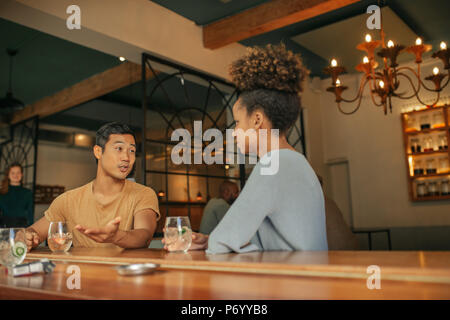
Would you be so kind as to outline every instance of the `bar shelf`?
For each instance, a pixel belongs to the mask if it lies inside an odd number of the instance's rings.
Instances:
[[[401,114],[402,127],[404,142],[404,156],[406,165],[409,197],[410,201],[416,202],[446,200],[450,200],[450,194],[448,190],[450,183],[450,151],[448,147],[448,141],[450,141],[450,128],[449,124],[450,110],[450,105],[443,105],[416,111],[406,112]],[[427,170],[434,173],[426,174]],[[424,152],[423,149],[432,150]]]

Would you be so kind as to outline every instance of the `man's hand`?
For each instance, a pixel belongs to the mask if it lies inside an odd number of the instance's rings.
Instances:
[[[108,223],[105,227],[95,228],[88,228],[80,225],[76,225],[75,228],[76,229],[88,237],[99,243],[114,243],[119,230],[120,218],[118,217]]]
[[[204,235],[206,234],[192,232],[192,242],[189,251],[194,250],[206,250],[208,247],[208,235]],[[177,249],[175,248],[172,250],[172,246],[167,246],[163,237],[162,242],[164,245],[164,249],[169,251],[173,251]]]
[[[32,249],[38,246],[40,242],[40,239],[38,233],[34,231],[28,231],[27,229],[26,234],[26,239],[27,251],[30,252],[31,250]]]

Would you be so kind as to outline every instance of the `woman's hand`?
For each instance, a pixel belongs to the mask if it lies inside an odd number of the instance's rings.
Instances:
[[[189,249],[190,250],[206,250],[208,247],[208,242],[209,236],[201,233],[197,233],[193,232],[192,235],[192,243]]]
[[[204,234],[192,232],[192,242],[189,251],[194,250],[206,250],[208,247],[208,240],[209,236]],[[164,249],[168,251],[174,251],[177,249],[172,246],[168,246],[165,242],[165,240],[163,237],[162,242],[164,245]]]

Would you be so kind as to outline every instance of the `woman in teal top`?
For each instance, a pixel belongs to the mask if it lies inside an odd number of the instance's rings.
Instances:
[[[0,192],[0,208],[1,212],[0,216],[1,224],[7,227],[24,227],[32,224],[34,219],[33,214],[33,199],[32,192],[28,189],[22,187],[23,170],[21,165],[17,163],[14,163],[6,170],[4,180],[3,180]]]

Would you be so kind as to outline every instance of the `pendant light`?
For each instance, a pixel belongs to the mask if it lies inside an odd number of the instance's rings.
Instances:
[[[8,114],[18,110],[20,110],[24,108],[24,103],[18,99],[14,98],[12,91],[12,77],[13,61],[13,57],[17,54],[18,50],[7,49],[7,54],[8,54],[10,58],[9,77],[9,85],[8,90],[5,97],[1,99],[0,100],[0,114]]]

